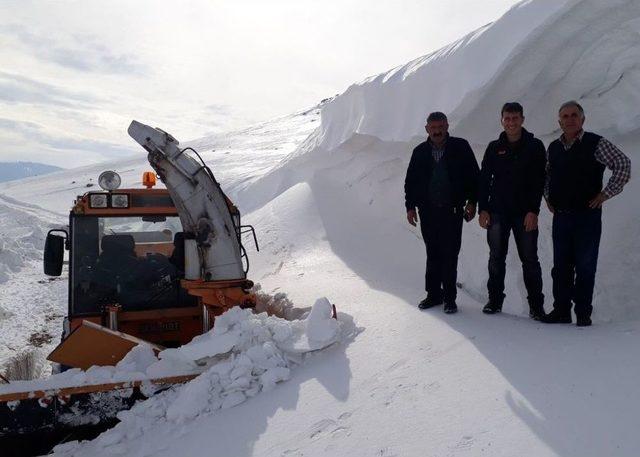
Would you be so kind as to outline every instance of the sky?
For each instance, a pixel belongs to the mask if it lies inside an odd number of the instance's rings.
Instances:
[[[261,0],[127,1],[61,0],[54,2],[22,0],[3,0],[0,4],[0,136],[0,161],[30,160],[70,168],[134,155],[142,151],[125,132],[132,118],[162,128],[182,142],[231,130],[315,106],[322,100],[345,91],[349,85],[426,54],[499,17],[515,4],[516,0],[383,0],[379,1],[351,0]]]

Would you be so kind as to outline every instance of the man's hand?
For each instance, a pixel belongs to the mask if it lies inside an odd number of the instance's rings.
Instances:
[[[538,215],[532,212],[528,212],[525,217],[524,219],[524,223],[525,231],[527,232],[532,231],[537,229],[538,225]]]
[[[476,209],[476,205],[472,203],[469,203],[465,206],[463,218],[464,216],[465,221],[469,222],[470,221],[475,217]]]
[[[490,220],[490,216],[489,212],[485,211],[481,211],[479,214],[479,224],[483,229],[487,229],[490,225],[491,221]]]
[[[550,204],[548,200],[545,199],[546,204],[550,212],[553,214],[555,213],[555,211],[554,207]]]
[[[603,203],[607,200],[607,196],[606,196],[601,192],[596,195],[596,197],[592,199],[589,203],[589,208],[594,209],[599,209],[601,208]]]
[[[412,210],[407,210],[407,219],[410,225],[415,226],[418,220],[417,213],[415,209],[410,209]]]

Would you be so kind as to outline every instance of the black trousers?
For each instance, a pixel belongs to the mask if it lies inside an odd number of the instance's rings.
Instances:
[[[506,260],[508,249],[510,233],[513,232],[517,249],[522,265],[523,276],[528,295],[528,301],[531,309],[539,309],[543,307],[544,301],[541,268],[538,258],[537,249],[538,230],[525,231],[524,224],[524,215],[513,216],[494,213],[491,213],[491,223],[487,230],[487,239],[490,250],[488,265],[489,277],[487,285],[490,301],[501,304],[505,296],[504,291],[504,284],[506,269]]]
[[[429,295],[435,298],[443,298],[445,302],[455,301],[457,294],[456,286],[458,257],[461,245],[462,225],[462,208],[440,207],[423,207],[419,209],[420,224],[422,235],[426,248],[426,262],[425,289]]]
[[[572,300],[575,304],[575,312],[578,317],[590,317],[592,312],[592,301],[601,234],[601,209],[585,209],[572,211],[555,211],[553,218],[552,235],[553,239],[554,265],[552,270],[554,303],[554,309],[567,314],[571,312]]]

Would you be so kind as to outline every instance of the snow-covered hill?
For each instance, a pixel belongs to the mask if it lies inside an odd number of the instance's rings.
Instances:
[[[0,182],[10,181],[27,177],[47,174],[60,169],[59,167],[38,163],[30,162],[0,162]]]
[[[475,221],[465,226],[459,269],[459,315],[446,316],[438,310],[419,312],[414,305],[423,295],[424,247],[418,231],[406,224],[401,187],[412,146],[422,139],[425,113],[441,109],[451,114],[453,134],[468,136],[480,158],[485,143],[499,132],[498,110],[503,101],[520,100],[525,106],[526,126],[547,140],[554,135],[557,106],[568,98],[578,98],[587,108],[587,128],[607,135],[627,152],[636,166],[640,121],[631,105],[640,93],[635,64],[640,43],[640,4],[636,1],[523,0],[499,20],[430,55],[353,86],[322,108],[321,124],[296,116],[261,126],[255,142],[252,129],[236,137],[208,139],[200,142],[211,168],[257,230],[262,250],[252,254],[250,276],[269,293],[286,292],[297,306],[307,306],[323,295],[354,318],[358,336],[312,355],[284,383],[231,409],[200,414],[185,423],[172,420],[162,397],[123,415],[123,425],[91,442],[57,447],[56,455],[331,456],[635,456],[640,446],[636,426],[640,397],[635,385],[640,373],[640,310],[634,305],[640,290],[633,273],[639,269],[638,179],[634,176],[622,195],[605,204],[603,237],[596,289],[594,327],[548,326],[528,320],[519,263],[512,252],[508,260],[506,313],[496,316],[483,316],[488,251],[484,234]],[[62,214],[70,198],[94,180],[99,166],[0,187],[1,194],[44,205]],[[542,210],[540,252],[543,270],[549,272],[552,263],[549,214]],[[135,184],[145,164],[141,161],[113,164],[129,184]],[[545,277],[546,309],[552,305],[548,272]],[[295,145],[284,146],[291,134]]]
[[[267,172],[295,150],[311,132],[319,126],[321,105],[316,107],[241,130],[224,133],[191,141],[180,140],[182,146],[190,146],[196,149],[211,166],[218,180],[222,183],[224,191],[235,201],[238,193]],[[97,178],[102,171],[113,170],[118,172],[122,178],[122,187],[141,186],[142,172],[152,170],[141,147],[139,155],[131,159],[107,162],[56,172],[46,177],[35,177],[0,184],[0,194],[7,195],[19,200],[35,204],[61,215],[67,215],[75,197],[91,190],[97,189]],[[171,126],[157,126],[162,129],[171,132]],[[126,133],[126,124],[122,129],[123,137]]]

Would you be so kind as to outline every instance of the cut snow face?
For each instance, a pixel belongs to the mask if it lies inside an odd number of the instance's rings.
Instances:
[[[41,259],[47,229],[59,227],[63,219],[43,208],[18,202],[11,198],[0,194],[0,218],[2,225],[0,229],[0,283],[6,282],[11,274],[19,271],[27,262]]]
[[[193,423],[198,417],[214,414],[217,410],[231,408],[262,392],[269,392],[280,382],[288,380],[293,369],[304,361],[306,354],[347,339],[356,329],[348,315],[341,314],[337,320],[331,316],[332,306],[325,297],[316,301],[307,317],[302,320],[291,321],[234,307],[217,318],[212,331],[196,338],[189,344],[179,348],[162,351],[156,358],[149,346],[137,346],[115,367],[93,367],[85,373],[74,369],[39,382],[16,383],[22,390],[55,386],[63,382],[111,382],[131,376],[140,379],[197,372],[202,373],[191,382],[171,389],[136,405],[132,410],[119,413],[120,423],[92,442],[82,443],[69,443],[55,448],[54,455],[78,455],[89,453],[117,452],[119,442],[130,442],[143,435],[148,427],[158,427],[161,423],[176,424]],[[10,387],[1,387],[0,393],[5,393]]]
[[[372,287],[391,293],[412,304],[423,298],[424,247],[419,230],[408,226],[403,206],[403,182],[411,152],[417,143],[425,140],[424,123],[429,111],[443,110],[450,116],[450,134],[470,140],[480,163],[486,144],[500,134],[499,112],[503,102],[522,101],[526,118],[525,127],[547,143],[558,137],[557,111],[562,102],[575,97],[586,108],[586,129],[606,136],[628,155],[636,167],[640,119],[635,113],[640,102],[640,74],[635,64],[640,60],[640,3],[636,1],[522,1],[496,22],[473,33],[455,43],[404,66],[354,85],[323,108],[321,128],[288,160],[246,189],[262,207],[247,216],[250,221],[280,216],[272,208],[306,187],[313,197],[308,204],[316,210],[325,239],[314,241],[314,247],[328,242],[332,251]],[[640,240],[636,222],[640,207],[637,197],[638,181],[635,171],[622,194],[604,204],[602,238],[594,299],[595,321],[621,321],[640,318],[640,308],[635,305],[638,288],[634,276],[640,265],[637,250]],[[478,227],[477,219],[464,226],[458,273],[458,288],[480,304],[486,303],[488,249],[485,231]],[[527,294],[515,245],[511,240],[507,260],[505,312],[528,315]],[[552,279],[550,273],[553,265],[552,216],[542,203],[539,221],[538,250],[542,269],[547,312],[553,306]],[[279,228],[295,233],[298,219],[307,226],[307,209],[283,220]],[[280,241],[272,247],[297,260],[290,243]],[[309,251],[311,243],[307,243],[297,251]]]
[[[61,330],[61,321],[65,311],[67,286],[65,281],[66,275],[60,278],[47,279],[42,272],[42,252],[47,231],[52,228],[63,227],[66,223],[65,219],[40,207],[18,202],[0,193],[0,374],[11,380],[36,378],[47,374],[51,371],[45,357],[58,341]]]

